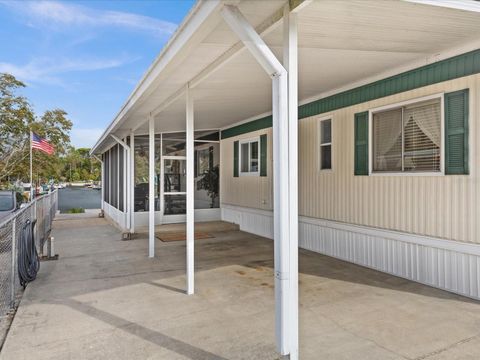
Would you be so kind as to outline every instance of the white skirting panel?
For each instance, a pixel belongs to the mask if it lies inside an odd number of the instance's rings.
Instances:
[[[480,300],[480,245],[464,243],[362,226],[341,223],[325,220],[303,217],[299,217],[299,246],[303,248],[418,282]],[[241,230],[271,238],[273,237],[273,219],[272,212],[226,205],[222,205],[222,220],[233,222],[239,224]]]
[[[268,211],[222,204],[221,209],[222,220],[225,221],[234,223],[239,225],[241,230],[261,236],[273,239],[273,211]]]
[[[105,202],[103,202],[104,208],[104,214],[109,218],[120,228],[124,231],[126,230],[126,213],[123,212],[117,209],[109,204]]]

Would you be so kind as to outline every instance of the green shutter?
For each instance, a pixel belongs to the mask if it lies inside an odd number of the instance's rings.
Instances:
[[[463,90],[445,94],[445,170],[446,174],[469,174],[468,161],[468,98],[469,92],[467,88]]]
[[[234,177],[238,177],[239,175],[239,141],[235,141],[233,145],[234,145],[234,154],[233,171],[233,175]]]
[[[354,123],[354,165],[354,175],[368,175],[369,170],[368,165],[368,112],[363,112],[355,114]]]
[[[267,176],[267,136],[268,135],[264,134],[260,136],[260,176],[264,176],[263,177]]]

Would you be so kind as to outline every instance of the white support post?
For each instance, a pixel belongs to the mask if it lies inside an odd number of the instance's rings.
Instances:
[[[298,276],[296,267],[291,267],[291,245],[290,240],[291,232],[290,225],[296,215],[290,216],[290,203],[291,198],[289,185],[291,180],[289,172],[290,153],[289,148],[289,123],[288,100],[289,94],[287,72],[267,45],[241,13],[237,7],[230,5],[225,5],[221,12],[225,21],[236,34],[259,63],[272,78],[273,153],[274,165],[274,243],[275,275],[275,293],[276,337],[278,351],[283,355],[291,354],[292,359],[296,359],[298,349],[291,349],[292,345],[296,345],[298,336],[298,326],[290,327],[291,320],[298,315],[298,309],[291,310],[298,303],[291,303],[296,296],[291,294],[291,283],[296,280]],[[293,273],[295,278],[290,278]]]
[[[289,184],[289,239],[290,243],[289,252],[289,261],[290,297],[289,301],[290,313],[289,325],[290,353],[290,360],[296,360],[299,356],[299,337],[298,290],[298,53],[297,12],[291,12],[288,3],[284,9],[284,17],[283,21],[284,29],[284,59],[283,63],[288,73],[288,134],[289,146],[288,144],[289,174],[288,178]]]
[[[151,116],[149,116],[149,257],[154,258],[155,234],[155,141],[154,122],[154,118]]]
[[[274,77],[272,94],[273,142],[274,176],[273,182],[274,196],[274,248],[276,319],[276,331],[277,345],[279,352],[283,355],[289,354],[289,295],[290,291],[289,270],[289,225],[288,162],[288,114],[287,91],[287,76],[285,75]]]
[[[190,295],[194,293],[194,108],[192,95],[188,84],[186,90],[186,173],[186,203],[187,207],[186,212],[186,260],[187,290],[187,294]]]
[[[130,232],[133,234],[135,231],[135,208],[134,203],[135,181],[135,142],[134,131],[131,131],[130,136],[130,149],[131,147],[130,156],[130,201]]]

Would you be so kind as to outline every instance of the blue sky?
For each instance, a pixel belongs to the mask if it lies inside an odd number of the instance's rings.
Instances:
[[[9,72],[28,85],[23,92],[31,101],[37,114],[42,114],[46,109],[59,108],[66,110],[74,124],[71,136],[73,145],[77,147],[89,147],[93,145],[103,130],[114,117],[138,81],[165,44],[194,3],[193,0],[174,0],[102,1],[98,0],[82,1],[24,1],[0,0],[0,72]]]

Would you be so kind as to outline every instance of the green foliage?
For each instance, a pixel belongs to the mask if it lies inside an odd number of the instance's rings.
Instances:
[[[79,213],[85,213],[85,209],[81,208],[71,208],[66,211],[66,213],[74,214]]]
[[[97,181],[101,179],[101,165],[98,160],[90,156],[88,148],[80,148],[76,149],[73,147],[69,147],[68,151],[63,160],[63,169],[62,173],[67,181],[86,181],[90,180]]]
[[[215,205],[215,200],[219,194],[219,167],[220,166],[216,165],[203,174],[201,178],[198,183],[200,188],[206,190],[211,199],[211,207],[213,208]]]
[[[15,79],[12,75],[6,74],[0,74],[0,183],[10,176],[15,176],[19,166],[28,160],[29,142],[29,132],[34,120],[34,114],[30,104],[26,98],[17,94],[17,91],[25,86],[23,83]]]

